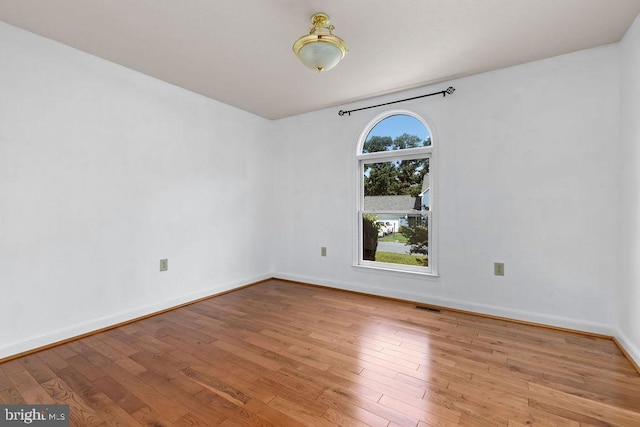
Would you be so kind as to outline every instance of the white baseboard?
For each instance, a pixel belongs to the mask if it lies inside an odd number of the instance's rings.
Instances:
[[[91,320],[71,327],[59,330],[0,347],[0,359],[6,358],[80,336],[155,313],[204,298],[229,291],[264,280],[272,278],[273,274],[265,274],[249,278],[225,283],[203,290],[176,298],[156,303],[114,315]]]
[[[637,370],[640,365],[640,349],[622,332],[618,331],[615,336],[614,336],[619,346],[621,346],[627,354],[628,357],[632,359],[635,364]]]
[[[616,331],[614,327],[591,322],[544,314],[475,303],[467,301],[428,296],[408,293],[391,289],[382,289],[346,283],[342,283],[283,273],[278,273],[273,277],[282,279],[357,292],[415,302],[434,305],[443,307],[531,323],[612,337],[616,336]]]

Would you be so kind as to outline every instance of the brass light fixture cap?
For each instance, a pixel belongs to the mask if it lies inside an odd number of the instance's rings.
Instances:
[[[313,14],[310,19],[313,26],[316,27],[319,23],[322,27],[326,27],[323,25],[329,21],[329,17],[327,14],[320,12],[317,13]]]

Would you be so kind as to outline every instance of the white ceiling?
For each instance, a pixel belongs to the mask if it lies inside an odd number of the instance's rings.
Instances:
[[[276,119],[400,90],[438,82],[619,41],[640,11],[640,0],[181,0],[0,0],[0,20],[269,119]],[[336,28],[334,33],[347,41],[350,52],[334,70],[319,74],[302,66],[292,54],[291,47],[296,39],[309,31],[309,16],[318,11],[327,12]]]

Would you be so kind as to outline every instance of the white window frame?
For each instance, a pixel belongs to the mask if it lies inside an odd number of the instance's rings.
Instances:
[[[355,236],[354,267],[376,270],[392,273],[432,276],[438,277],[437,248],[438,221],[437,210],[438,206],[437,199],[437,139],[434,128],[427,120],[415,113],[407,110],[389,110],[372,119],[360,135],[356,149],[356,205],[356,215],[355,213],[357,235]],[[425,267],[414,266],[365,260],[363,258],[363,238],[362,215],[369,212],[364,211],[364,165],[369,163],[416,159],[419,158],[429,158],[430,206],[427,212],[428,222],[429,248],[429,265]],[[362,153],[363,146],[371,130],[380,122],[393,115],[405,115],[413,117],[422,123],[428,131],[431,139],[431,146],[415,148],[385,152]]]

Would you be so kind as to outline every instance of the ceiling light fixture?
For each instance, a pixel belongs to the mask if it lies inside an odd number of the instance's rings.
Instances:
[[[325,71],[334,68],[347,53],[347,44],[341,39],[333,34],[334,26],[329,23],[329,16],[324,13],[317,13],[311,16],[312,26],[308,35],[300,37],[293,45],[293,51],[297,58],[306,66],[319,72]]]

